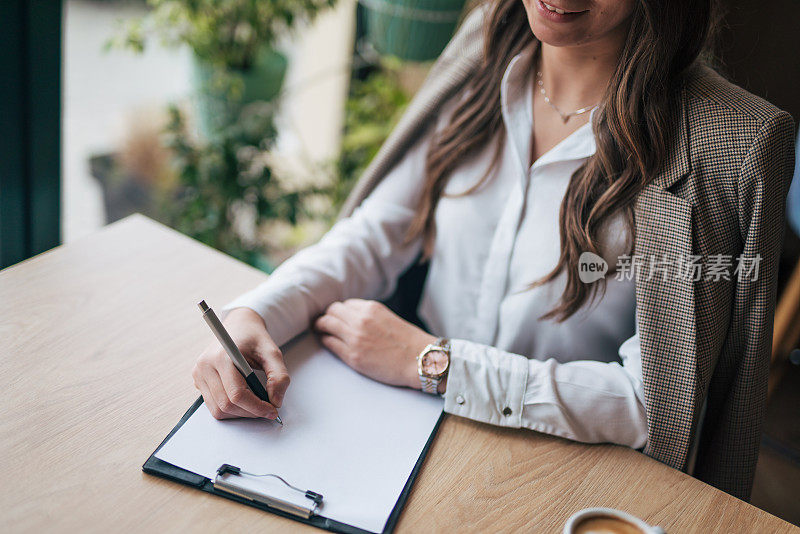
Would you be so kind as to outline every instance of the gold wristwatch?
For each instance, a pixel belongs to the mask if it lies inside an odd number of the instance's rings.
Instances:
[[[438,338],[435,343],[427,345],[417,357],[417,364],[422,390],[428,393],[434,394],[438,394],[438,387],[442,380],[448,373],[450,361],[450,349],[449,340],[444,338]]]

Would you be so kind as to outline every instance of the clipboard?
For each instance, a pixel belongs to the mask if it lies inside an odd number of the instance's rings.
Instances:
[[[257,500],[216,488],[213,480],[168,463],[154,456],[161,448],[193,414],[203,403],[202,396],[197,399],[167,436],[163,440],[142,466],[142,470],[146,473],[190,486],[200,490],[272,513],[326,530],[344,534],[371,534],[369,531],[315,514],[305,517],[265,504],[269,499],[269,495],[260,495],[266,498]],[[442,412],[411,472],[386,522],[382,533],[387,534],[393,531],[416,478],[421,468],[444,416]]]

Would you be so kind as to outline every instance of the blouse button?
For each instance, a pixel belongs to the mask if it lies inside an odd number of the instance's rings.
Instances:
[[[502,411],[503,415],[508,416],[512,414],[513,413],[511,408],[509,407],[505,407]]]
[[[465,400],[463,396],[458,394],[455,400],[457,404],[462,405],[465,403]]]

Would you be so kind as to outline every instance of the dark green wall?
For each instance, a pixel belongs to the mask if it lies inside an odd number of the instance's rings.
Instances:
[[[62,6],[60,0],[1,0],[0,5],[0,269],[58,245],[60,241],[60,177]]]

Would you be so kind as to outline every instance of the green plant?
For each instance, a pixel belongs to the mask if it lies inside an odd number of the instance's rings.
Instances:
[[[110,41],[109,46],[125,47],[141,52],[150,36],[157,35],[166,46],[188,45],[200,61],[219,67],[246,70],[252,65],[261,47],[274,45],[277,39],[292,28],[299,19],[312,20],[321,10],[333,6],[337,0],[147,0],[152,10],[148,15],[129,24],[124,32]]]
[[[175,105],[169,108],[169,123],[165,132],[165,144],[172,152],[172,161],[179,183],[177,192],[164,207],[170,225],[185,234],[244,261],[263,267],[264,253],[269,253],[269,246],[262,238],[259,229],[275,221],[285,221],[292,225],[305,218],[319,217],[305,204],[308,199],[327,192],[311,186],[299,188],[290,186],[273,173],[270,163],[270,151],[276,137],[273,119],[274,105],[258,102],[246,106],[236,120],[220,131],[214,139],[202,142],[188,136],[183,115]]]
[[[378,151],[396,124],[409,101],[410,97],[399,82],[401,63],[395,60],[386,59],[363,80],[354,79],[351,84],[345,110],[345,121],[340,157],[337,163],[338,177],[332,191],[332,201],[335,207],[341,206],[358,178]]]

